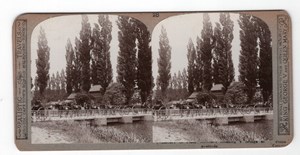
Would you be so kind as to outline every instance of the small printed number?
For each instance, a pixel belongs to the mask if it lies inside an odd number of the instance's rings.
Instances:
[[[159,17],[159,13],[153,13],[153,17]]]

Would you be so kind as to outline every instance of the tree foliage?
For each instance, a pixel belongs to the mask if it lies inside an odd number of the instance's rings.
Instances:
[[[96,99],[91,95],[87,93],[77,93],[75,97],[76,103],[81,106],[87,109],[90,108],[91,104],[92,104],[92,100]]]
[[[224,50],[224,41],[222,35],[222,29],[220,24],[218,23],[216,23],[216,25],[214,29],[215,46],[213,50],[213,80],[215,84],[219,84],[221,83],[220,79],[222,75],[221,76],[219,71],[220,69],[220,59],[224,59],[224,57],[221,57],[225,55],[223,52]]]
[[[73,69],[74,58],[75,60],[74,50],[70,40],[69,38],[67,41],[67,44],[65,48],[66,48],[66,64],[67,62],[66,67],[66,88],[67,94],[71,94],[73,90],[73,78],[72,74],[74,67]]]
[[[200,46],[201,56],[200,58],[202,62],[203,66],[203,88],[209,92],[212,87],[213,80],[212,77],[212,62],[211,64],[212,58],[212,52],[214,45],[213,34],[212,25],[210,21],[209,15],[206,13],[204,13],[203,16],[203,28],[201,34],[201,39]]]
[[[259,58],[258,67],[259,69],[258,74],[259,84],[262,90],[263,102],[267,102],[272,93],[272,45],[271,33],[268,26],[265,22],[258,18],[253,19],[256,21],[257,27],[257,33],[259,40]]]
[[[80,33],[79,47],[81,66],[82,64],[81,75],[81,90],[84,92],[88,92],[90,88],[90,66],[91,54],[90,56],[91,46],[91,28],[90,24],[88,20],[88,16],[86,15],[82,15],[82,23],[81,21],[82,27]]]
[[[230,18],[230,17],[229,13],[221,13],[220,16],[220,24],[216,22],[216,26],[214,30],[215,45],[214,52],[214,81],[216,84],[220,83],[224,86],[224,90],[226,91],[228,87],[234,79],[234,69],[232,59],[232,53],[231,49],[232,45],[231,45],[233,38],[233,26],[234,28],[233,22]]]
[[[38,46],[37,53],[38,59],[37,57],[36,62],[37,72],[36,70],[37,75],[37,79],[36,81],[39,92],[42,97],[44,94],[45,89],[46,89],[49,78],[49,72],[50,66],[49,61],[50,57],[50,48],[48,47],[48,43],[44,29],[41,26],[40,31],[40,33],[38,39]]]
[[[181,78],[182,82],[182,86],[184,91],[185,91],[189,90],[187,89],[188,85],[188,77],[186,69],[184,68],[182,72],[182,80]]]
[[[106,104],[115,105],[120,104],[124,104],[126,101],[126,99],[123,93],[124,88],[122,84],[118,83],[111,83],[108,87],[103,97],[103,99],[102,103]]]
[[[136,69],[137,65],[136,54],[136,36],[134,32],[135,32],[135,26],[132,18],[125,16],[119,16],[118,19],[117,24],[119,28],[118,36],[119,44],[119,51],[117,69],[118,76],[117,77],[117,81],[123,85],[124,87],[124,91],[126,98],[126,103],[128,104],[129,103],[134,92],[136,76]]]
[[[157,61],[158,63],[158,88],[159,86],[162,93],[162,97],[164,97],[169,84],[169,80],[171,79],[171,72],[170,74],[171,66],[171,46],[169,45],[169,41],[166,30],[163,26],[161,29],[161,33],[159,39],[159,47],[158,51],[159,53],[159,57]]]
[[[247,95],[247,90],[245,85],[241,82],[233,82],[228,88],[228,89],[224,97],[225,101],[225,103],[230,104],[239,105],[246,104],[247,100],[248,100]]]
[[[104,94],[108,86],[112,81],[112,67],[110,59],[110,43],[112,39],[111,33],[112,29],[112,23],[109,19],[108,15],[99,15],[98,18],[98,24],[96,23],[94,29],[93,27],[93,32],[92,36],[93,40],[93,46],[92,53],[93,57],[92,62],[92,74],[91,72],[92,79],[92,83],[95,84],[100,84],[102,88],[102,94]]]
[[[197,77],[195,77],[199,74],[196,74],[197,70],[196,57],[196,50],[193,43],[191,39],[190,39],[187,46],[188,54],[187,52],[188,64],[187,72],[188,86],[188,90],[190,94],[194,92],[194,86],[196,82],[195,83]]]
[[[64,92],[66,91],[66,77],[64,69],[62,69],[60,73],[60,81],[61,91]]]
[[[76,36],[75,41],[74,56],[75,54],[73,65],[72,77],[73,79],[72,78],[73,85],[72,83],[73,87],[73,90],[76,92],[80,92],[81,84],[81,78],[82,80],[81,75],[82,66],[81,59],[81,54],[79,50],[80,46],[80,42],[78,38]]]
[[[203,80],[203,64],[202,59],[201,44],[201,40],[199,36],[197,36],[196,41],[196,63],[194,73],[193,72],[194,78],[194,83],[196,84],[194,84],[196,88],[196,91],[200,91],[202,90]]]
[[[257,82],[258,51],[257,45],[258,37],[257,39],[257,34],[255,33],[256,29],[255,23],[252,16],[245,14],[240,14],[239,24],[241,29],[240,32],[241,47],[240,56],[239,71],[240,73],[239,80],[244,83],[247,89],[247,93],[248,101],[246,102],[250,103],[256,90]]]
[[[196,96],[196,99],[198,103],[199,104],[203,105],[208,106],[208,104],[213,102],[213,100],[217,97],[208,91],[205,90],[201,92]]]
[[[152,53],[150,44],[151,38],[150,33],[147,29],[147,28],[142,22],[135,20],[136,32],[138,44],[137,45],[138,54],[137,55],[137,85],[140,91],[140,95],[142,103],[146,102],[147,99],[151,93],[152,89],[154,86],[153,78],[152,73]]]

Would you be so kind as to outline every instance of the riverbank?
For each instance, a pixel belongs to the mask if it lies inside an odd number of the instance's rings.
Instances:
[[[154,131],[153,135],[155,142],[178,142],[173,138],[167,138],[171,135],[177,135],[177,140],[186,142],[234,142],[241,141],[245,142],[258,141],[266,141],[272,139],[272,128],[267,126],[273,125],[266,121],[265,122],[257,123],[245,124],[247,123],[231,125],[217,126],[198,121],[192,120],[183,120],[181,121],[173,121],[159,122],[154,125],[153,130]]]
[[[205,142],[235,142],[239,141],[243,142],[262,141],[272,140],[273,125],[273,121],[263,121],[252,123],[241,123],[230,125],[217,126],[194,120],[180,120],[176,121],[146,122],[137,122],[130,124],[111,124],[107,126],[97,126],[88,121],[59,121],[37,122],[32,123],[32,143],[39,144],[48,143],[103,143],[166,143]]]
[[[67,121],[50,121],[48,122],[37,122],[33,123],[31,128],[32,136],[32,143],[140,143],[149,142],[149,140],[143,137],[132,134],[134,133],[125,132],[113,126],[92,126],[89,122],[85,121],[78,122],[74,121],[69,122]],[[62,140],[57,140],[60,136]]]

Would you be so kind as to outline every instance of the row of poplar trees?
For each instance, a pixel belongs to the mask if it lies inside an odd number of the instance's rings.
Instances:
[[[210,91],[213,84],[222,84],[224,87],[224,94],[234,79],[234,68],[232,60],[232,51],[233,29],[234,25],[230,17],[229,13],[220,13],[219,21],[213,29],[208,14],[203,14],[203,28],[201,34],[201,39],[197,36],[196,43],[196,48],[190,38],[187,48],[188,50],[187,58],[188,56],[188,88],[190,93],[203,90]],[[248,99],[249,104],[252,100],[254,95],[257,90],[257,86],[259,85],[262,93],[264,103],[268,100],[272,92],[272,58],[271,37],[269,27],[261,20],[252,16],[244,14],[240,14],[238,22],[240,26],[240,44],[241,48],[239,60],[239,81],[244,83]]]
[[[102,88],[102,94],[104,94],[107,88],[112,81],[113,76],[110,55],[110,43],[112,39],[111,33],[112,29],[112,23],[109,19],[109,15],[98,15],[98,23],[95,23],[92,31],[87,16],[82,16],[82,27],[79,38],[75,38],[75,47],[74,49],[69,39],[66,48],[66,58],[67,62],[66,71],[66,87],[68,94],[75,92],[88,92],[92,83],[94,85],[100,84]],[[124,87],[123,93],[126,98],[126,103],[129,103],[135,91],[136,85],[139,90],[142,102],[145,102],[150,94],[153,86],[152,69],[152,56],[150,44],[150,34],[145,25],[136,19],[124,16],[118,16],[117,25],[119,29],[118,35],[119,45],[119,50],[117,62],[117,82],[122,84]]]
[[[196,37],[196,47],[191,38],[189,41],[187,47],[188,52],[187,55],[188,60],[187,75],[188,90],[190,94],[196,91],[210,91],[214,83],[215,84],[222,84],[224,87],[224,94],[234,79],[235,74],[232,59],[232,52],[233,30],[234,24],[230,17],[230,13],[221,13],[219,19],[219,20],[213,30],[209,15],[205,13],[203,16],[203,28],[201,32],[201,37]],[[254,95],[257,90],[257,86],[259,85],[262,93],[264,102],[268,101],[272,92],[272,59],[271,36],[270,31],[266,23],[259,19],[250,15],[244,14],[240,14],[238,22],[241,28],[240,33],[241,46],[239,66],[239,79],[245,86],[245,90],[247,94],[248,104],[252,101]],[[157,87],[161,92],[163,97],[165,96],[171,80],[171,47],[167,35],[166,29],[162,26],[159,44],[158,72],[157,83]]]
[[[189,92],[205,90],[210,91],[213,84],[222,83],[226,91],[234,78],[234,70],[232,60],[231,44],[233,39],[233,23],[228,13],[220,13],[220,20],[213,30],[208,14],[203,14],[203,28],[201,33],[201,37],[196,38],[196,48],[190,39],[187,47],[188,51],[188,65],[187,72],[188,88]],[[66,46],[66,58],[67,62],[66,71],[66,85],[67,93],[84,91],[82,92],[88,92],[90,88],[91,84],[100,84],[103,89],[103,94],[112,80],[112,71],[110,59],[110,46],[112,25],[107,15],[98,15],[98,21],[92,31],[87,15],[82,16],[82,27],[79,38],[75,38],[75,47],[73,48],[70,39]],[[150,34],[145,25],[136,19],[124,16],[119,16],[117,23],[119,30],[118,34],[119,46],[119,52],[117,68],[117,81],[123,85],[126,102],[129,103],[135,90],[136,86],[140,90],[140,94],[142,102],[146,101],[150,94],[154,85],[152,74],[152,56],[150,44]],[[239,68],[240,75],[239,80],[245,85],[249,103],[252,100],[258,83],[261,89],[264,101],[267,101],[272,93],[272,59],[271,36],[269,28],[262,20],[246,14],[241,14],[239,18],[241,47],[240,55]],[[162,26],[159,42],[159,48],[157,88],[161,90],[162,96],[166,96],[166,91],[169,86],[171,77],[171,47],[167,35],[166,29]],[[45,36],[45,32],[41,28],[38,44],[38,59],[36,60],[37,70],[37,84],[39,92],[43,94],[49,79],[49,54],[50,49],[47,44],[47,40]]]
[[[234,79],[234,68],[232,60],[232,56],[231,45],[233,38],[233,29],[234,25],[228,13],[221,13],[219,20],[214,29],[213,28],[209,18],[208,14],[203,14],[203,28],[201,34],[201,38],[199,37],[196,38],[196,47],[193,42],[191,38],[189,41],[187,46],[188,54],[187,52],[188,64],[188,89],[190,93],[203,90],[210,91],[213,84],[223,84],[225,92],[229,86]]]

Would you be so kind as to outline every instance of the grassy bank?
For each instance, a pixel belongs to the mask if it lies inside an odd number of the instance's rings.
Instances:
[[[88,122],[82,121],[83,122],[69,121],[71,122],[65,121],[50,121],[48,122],[36,122],[32,124],[33,127],[37,127],[43,129],[48,130],[52,132],[58,133],[67,137],[73,142],[76,143],[143,143],[148,141],[148,140],[142,137],[140,137],[132,133],[123,132],[122,130],[117,129],[112,126],[97,126],[99,127],[90,126]]]
[[[264,135],[257,133],[254,129],[253,131],[245,130],[233,125],[217,126],[193,120],[182,120],[180,121],[173,121],[157,123],[155,124],[158,126],[174,132],[179,132],[184,135],[190,137],[191,142],[192,141],[199,142],[230,142],[245,141],[243,142],[249,141],[247,142],[256,141],[261,141],[270,140],[271,138]]]
[[[119,124],[104,126],[96,126],[90,125],[90,123],[86,121],[76,122],[78,121],[64,121],[36,122],[32,124],[32,127],[42,129],[34,131],[48,131],[49,134],[44,138],[40,138],[41,141],[48,139],[48,135],[58,138],[59,137],[64,137],[62,139],[72,143],[151,143],[155,136],[155,142],[236,142],[240,141],[244,142],[272,140],[272,122],[250,123],[231,125],[217,126],[193,120],[182,120],[178,121],[151,122],[147,123]],[[155,128],[155,132],[152,131],[153,127]]]

